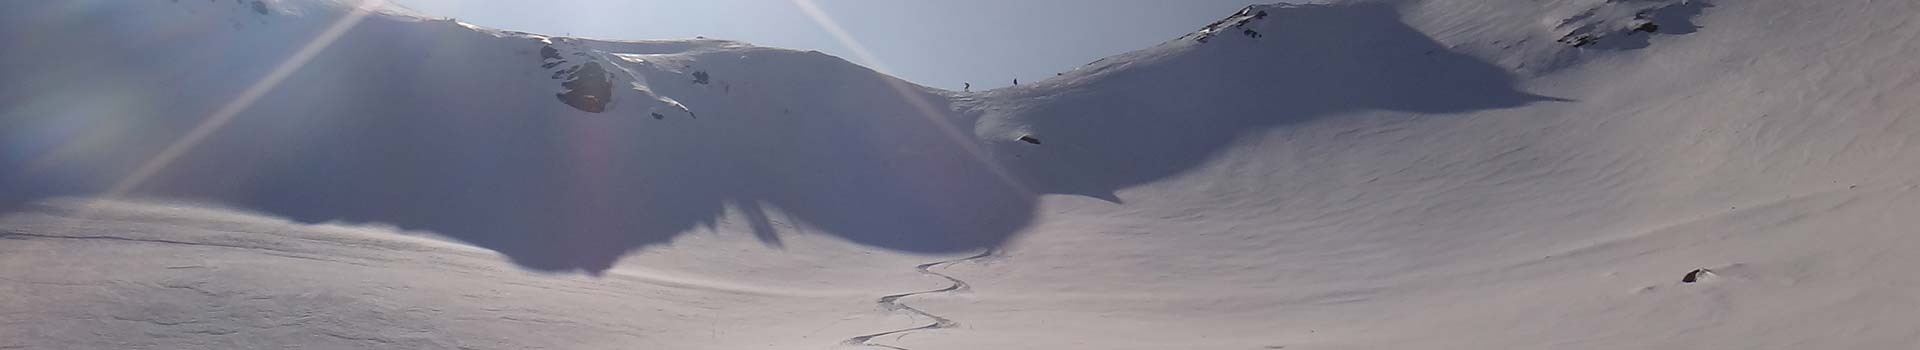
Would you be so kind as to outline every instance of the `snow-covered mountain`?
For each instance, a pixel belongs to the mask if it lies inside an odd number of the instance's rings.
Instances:
[[[526,348],[805,349],[875,346],[916,349],[1905,348],[1919,341],[1920,280],[1910,276],[1917,200],[1920,95],[1920,24],[1912,1],[1408,0],[1255,5],[1155,47],[1103,59],[1047,80],[980,93],[925,88],[827,55],[715,40],[609,41],[501,31],[343,0],[18,2],[0,6],[0,226],[0,348]]]

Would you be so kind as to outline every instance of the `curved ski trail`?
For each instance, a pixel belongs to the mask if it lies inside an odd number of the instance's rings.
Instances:
[[[915,266],[917,270],[923,274],[942,278],[951,282],[950,286],[932,290],[886,295],[878,299],[876,303],[887,311],[904,311],[915,315],[927,317],[935,322],[926,325],[853,337],[846,340],[842,344],[857,346],[872,346],[903,350],[910,350],[903,347],[872,343],[873,338],[922,330],[949,328],[960,326],[957,322],[947,318],[929,313],[899,302],[901,298],[918,295],[936,293],[943,293],[969,289],[969,283],[951,276],[931,271],[931,268],[990,257],[995,254],[996,250],[988,250],[979,254],[964,258],[927,263]]]

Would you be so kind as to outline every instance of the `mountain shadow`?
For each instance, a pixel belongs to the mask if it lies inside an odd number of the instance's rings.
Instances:
[[[542,69],[541,42],[478,32],[446,22],[372,18],[354,28],[232,120],[135,187],[130,196],[203,200],[308,222],[374,222],[430,231],[499,252],[526,269],[601,272],[628,252],[737,217],[768,245],[779,247],[781,234],[828,234],[873,247],[910,252],[949,253],[999,247],[1034,219],[1036,195],[1008,185],[982,162],[996,162],[1037,192],[1101,195],[1190,169],[1243,133],[1353,110],[1376,109],[1436,114],[1509,107],[1545,99],[1512,89],[1512,77],[1495,66],[1452,52],[1401,22],[1389,6],[1270,7],[1271,15],[1245,25],[1262,35],[1221,35],[1195,48],[1107,69],[1078,86],[1043,92],[1049,99],[1010,94],[988,98],[1035,99],[1028,111],[990,117],[1026,124],[1043,144],[964,137],[975,121],[946,97],[827,55],[768,49],[687,49],[705,55],[681,65],[625,60],[605,69],[651,82],[649,89],[700,113],[698,118],[657,118],[619,102],[645,100],[616,91],[605,113],[585,113],[556,101]],[[108,12],[37,20],[53,29],[37,40],[0,43],[0,103],[0,211],[48,197],[97,195],[161,153],[304,43],[275,33],[317,34],[328,22],[324,16],[298,17],[260,28],[268,34],[181,31],[145,34],[102,29],[130,14]],[[1039,147],[1032,157],[982,159],[968,148],[997,147]],[[684,72],[711,73],[711,84],[694,84]],[[224,34],[234,40],[190,39]]]
[[[1519,106],[1535,102],[1560,100],[1515,90],[1511,73],[1471,56],[1451,52],[1443,45],[1403,23],[1394,7],[1381,4],[1350,5],[1287,5],[1255,6],[1215,26],[1225,29],[1209,38],[1198,34],[1165,45],[1193,45],[1172,55],[1124,55],[1080,69],[1091,73],[1077,85],[1060,87],[1057,95],[1016,97],[1039,101],[1017,113],[986,116],[1001,124],[1016,125],[1047,142],[1043,147],[1004,141],[994,144],[1002,152],[1021,156],[1005,159],[1041,192],[1085,195],[1113,200],[1116,190],[1161,179],[1193,168],[1244,134],[1350,111],[1386,110],[1438,115]]]

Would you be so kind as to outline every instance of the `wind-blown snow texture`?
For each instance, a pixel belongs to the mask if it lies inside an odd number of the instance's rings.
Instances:
[[[214,1],[20,1],[0,6],[0,253],[0,348],[525,348],[806,349],[871,346],[917,349],[1553,349],[1906,348],[1920,342],[1920,280],[1903,268],[1916,265],[1920,105],[1920,22],[1914,3],[1898,1],[1478,0],[1343,1],[1311,5],[1256,5],[1161,45],[1094,62],[1049,80],[973,94],[920,87],[829,56],[715,40],[605,41],[499,31],[382,8],[365,17],[334,0]],[[339,22],[353,25],[204,139],[184,138],[232,103]],[[183,138],[193,142],[178,158],[160,157]]]

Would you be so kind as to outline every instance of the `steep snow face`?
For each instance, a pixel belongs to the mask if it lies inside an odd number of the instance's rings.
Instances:
[[[49,196],[123,191],[125,196],[203,199],[307,221],[377,222],[436,232],[502,252],[532,269],[602,271],[631,249],[660,243],[700,225],[713,226],[728,209],[745,214],[759,237],[777,245],[776,221],[807,224],[856,242],[906,251],[964,252],[1000,244],[1030,218],[1030,201],[987,170],[957,128],[964,124],[941,95],[823,54],[760,48],[725,41],[605,42],[478,29],[449,21],[384,15],[367,16],[326,42],[314,40],[353,17],[350,12],[273,17],[258,27],[198,26],[226,15],[148,21],[152,13],[204,11],[213,4],[152,2],[118,7],[95,4],[16,4],[11,14],[71,10],[64,16],[9,19],[5,22],[36,39],[7,42],[6,52],[56,53],[71,60],[50,60],[38,55],[6,55],[6,158],[7,201],[15,204]],[[173,32],[133,29],[161,25],[188,26]],[[213,130],[203,140],[180,137],[199,129]],[[278,82],[258,78],[283,74]]]
[[[1444,114],[1513,107],[1555,99],[1517,90],[1512,74],[1474,58],[1452,52],[1400,21],[1395,9],[1384,4],[1254,6],[1191,35],[1154,48],[1110,58],[1033,87],[995,91],[971,110],[983,114],[981,133],[1041,192],[1088,195],[1120,202],[1111,192],[1168,177],[1207,161],[1211,155],[1230,146],[1241,134],[1359,111],[1386,110],[1425,114]],[[1049,142],[1045,148],[1011,142],[1024,134]]]
[[[32,33],[0,42],[0,209],[0,291],[19,296],[0,303],[0,342],[146,347],[626,348],[638,343],[677,349],[887,347],[925,349],[1799,348],[1901,348],[1915,339],[1913,249],[1920,128],[1920,77],[1920,25],[1913,3],[1888,1],[1444,0],[1253,6],[1159,46],[1104,59],[1048,80],[977,94],[922,88],[824,55],[717,41],[600,41],[505,32],[393,13],[366,16],[319,50],[305,49],[354,13],[336,2],[268,1],[264,16],[242,1],[0,4],[0,33]],[[172,203],[41,199],[103,194],[216,203],[258,215]],[[250,101],[203,139],[190,136],[235,102]],[[497,253],[397,234],[400,229],[432,232]],[[246,91],[277,74],[285,78],[252,100]],[[310,224],[332,221],[395,225],[399,229]],[[522,268],[595,274],[530,274]]]

